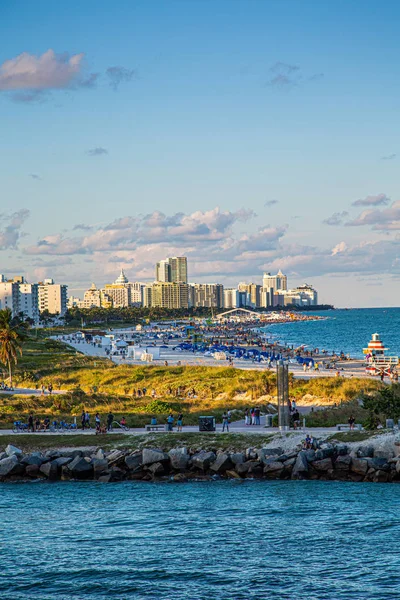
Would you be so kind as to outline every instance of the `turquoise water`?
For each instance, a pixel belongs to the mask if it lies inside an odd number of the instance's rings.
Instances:
[[[328,482],[245,482],[227,481],[186,484],[149,484],[129,482],[112,484],[61,482],[57,483],[1,484],[0,489],[0,597],[9,600],[30,599],[53,600],[118,598],[192,600],[263,599],[296,600],[392,600],[399,597],[400,581],[400,526],[399,521],[400,499],[399,488],[394,484],[375,484]]]
[[[293,322],[268,326],[266,331],[276,340],[282,341],[295,346],[306,344],[309,349],[316,348],[339,352],[349,353],[354,357],[363,357],[362,349],[368,345],[372,333],[379,333],[386,347],[390,348],[390,353],[400,356],[400,308],[376,308],[372,309],[359,309],[322,311],[315,314],[329,318],[325,320],[304,322]]]

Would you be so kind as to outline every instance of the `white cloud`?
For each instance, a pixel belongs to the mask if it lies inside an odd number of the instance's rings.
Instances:
[[[51,48],[40,56],[33,55],[25,52],[16,57],[6,61],[0,66],[0,91],[33,90],[44,90],[68,88],[77,80],[82,71],[84,55],[83,53],[77,54],[70,56],[66,53],[62,54],[56,54]]]

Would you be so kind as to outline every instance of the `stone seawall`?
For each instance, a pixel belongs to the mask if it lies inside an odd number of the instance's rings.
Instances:
[[[11,444],[0,455],[0,482],[15,481],[26,481],[40,479],[53,481],[60,480],[96,480],[102,482],[112,482],[124,480],[137,480],[148,481],[163,480],[178,482],[194,480],[243,479],[285,480],[324,480],[384,482],[400,482],[400,442],[393,443],[393,449],[379,448],[372,445],[348,446],[342,443],[321,442],[315,449],[298,449],[285,453],[280,447],[249,448],[244,452],[217,452],[181,447],[165,452],[161,449],[149,448],[134,452],[118,449],[107,451],[100,449],[64,449],[25,453]]]

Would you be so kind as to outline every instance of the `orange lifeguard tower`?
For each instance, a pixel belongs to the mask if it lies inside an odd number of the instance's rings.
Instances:
[[[389,356],[385,354],[389,349],[385,347],[378,333],[374,333],[371,340],[368,344],[368,347],[363,349],[363,352],[366,356],[366,370],[369,374],[374,375],[382,374],[389,376],[391,372],[399,363],[399,356]]]

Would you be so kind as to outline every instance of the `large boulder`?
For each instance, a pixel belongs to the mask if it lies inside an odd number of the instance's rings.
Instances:
[[[6,447],[5,451],[7,455],[7,456],[11,457],[12,456],[22,457],[23,453],[24,452],[20,449],[10,444]]]
[[[382,458],[388,461],[393,458],[394,454],[393,451],[384,449],[385,448],[378,448],[374,450],[374,458],[378,458],[382,459]]]
[[[183,471],[187,469],[189,463],[190,457],[186,448],[179,448],[177,449],[173,449],[169,451],[169,455],[171,466],[174,470]]]
[[[315,460],[321,460],[327,458],[331,458],[334,454],[335,450],[333,445],[329,443],[323,443],[325,444],[321,444],[320,448],[316,450],[315,456]]]
[[[165,470],[164,465],[160,462],[156,462],[158,463],[153,463],[148,467],[148,471],[152,473],[154,475],[160,475],[164,474]]]
[[[76,456],[67,466],[63,468],[68,470],[72,477],[78,479],[87,479],[93,477],[93,465],[90,459],[86,457]]]
[[[346,444],[340,443],[336,445],[336,452],[338,456],[344,456],[348,454],[348,447]]]
[[[243,453],[232,453],[230,456],[231,460],[234,465],[241,464],[245,462],[245,454]]]
[[[390,465],[386,459],[384,458],[369,458],[367,459],[368,467],[371,469],[377,470],[390,471]]]
[[[254,448],[252,447],[248,447],[245,452],[245,456],[246,460],[254,460],[258,458],[258,451]]]
[[[358,448],[356,452],[356,456],[359,458],[372,458],[374,455],[374,446],[370,445],[363,445]]]
[[[379,483],[386,483],[389,479],[390,476],[388,472],[383,470],[377,470],[374,475],[373,477],[373,481]]]
[[[310,463],[316,460],[316,453],[314,449],[308,449],[303,451],[303,454],[308,463]]]
[[[351,465],[352,459],[350,455],[346,454],[347,455],[339,455],[335,461],[334,466],[335,469],[341,471],[347,471],[349,470]]]
[[[291,452],[285,453],[278,456],[276,459],[277,460],[281,462],[285,462],[291,459],[297,459],[297,455],[298,453],[297,451],[293,451]]]
[[[219,453],[216,458],[216,459],[212,464],[210,468],[213,471],[217,473],[223,473],[232,468],[233,465],[231,460],[229,454],[223,453]]]
[[[27,466],[30,465],[36,465],[40,467],[47,459],[40,453],[33,453],[31,454],[26,456],[22,459],[21,463]]]
[[[71,449],[69,450],[63,450],[61,451],[61,455],[64,457],[72,458],[73,459],[77,457],[78,455],[79,457],[83,456],[83,451],[80,449]]]
[[[19,466],[21,466],[16,455],[12,455],[5,458],[0,461],[0,477],[6,477],[13,474],[17,471]]]
[[[332,461],[330,457],[328,457],[323,459],[312,462],[312,466],[316,471],[321,472],[326,472],[332,469]]]
[[[283,462],[283,466],[286,468],[293,468],[297,460],[297,452],[296,455],[293,457],[289,458]]]
[[[36,478],[41,475],[39,465],[33,464],[31,465],[27,465],[25,471],[26,475],[33,478]]]
[[[52,464],[56,465],[57,468],[60,469],[64,466],[65,466],[72,462],[73,459],[68,457],[60,456],[52,461]]]
[[[59,470],[55,461],[49,461],[42,464],[39,469],[42,474],[46,476],[49,480],[56,480],[58,475]]]
[[[97,478],[107,470],[109,466],[108,460],[104,458],[103,459],[97,458],[93,458],[92,461],[94,476]]]
[[[257,451],[257,458],[265,463],[265,459],[273,457],[277,457],[283,454],[283,449],[278,447],[276,448],[261,448],[261,449]]]
[[[124,461],[124,456],[125,458],[124,452],[123,452],[119,450],[114,450],[114,451],[107,455],[108,464],[111,466],[118,465]]]
[[[164,463],[169,463],[169,455],[160,450],[156,449],[144,448],[142,454],[142,464],[146,466],[159,462]]]
[[[142,463],[142,453],[140,452],[135,452],[125,457],[124,461],[127,468],[131,471],[138,469]]]
[[[352,472],[360,475],[364,475],[367,473],[368,469],[368,460],[364,458],[352,458],[351,466],[350,468]]]
[[[213,462],[216,460],[216,456],[214,452],[199,451],[201,452],[195,454],[192,458],[192,463],[193,467],[204,471],[208,470]]]
[[[267,463],[264,467],[263,472],[267,477],[272,478],[279,478],[280,475],[284,469],[283,463],[277,460],[273,462],[272,461]]]
[[[247,462],[235,464],[235,470],[238,474],[239,475],[243,477],[248,473],[252,461],[247,461]]]
[[[305,452],[306,451],[300,451],[298,455],[292,471],[292,479],[304,479],[307,475],[309,470],[309,466]]]

